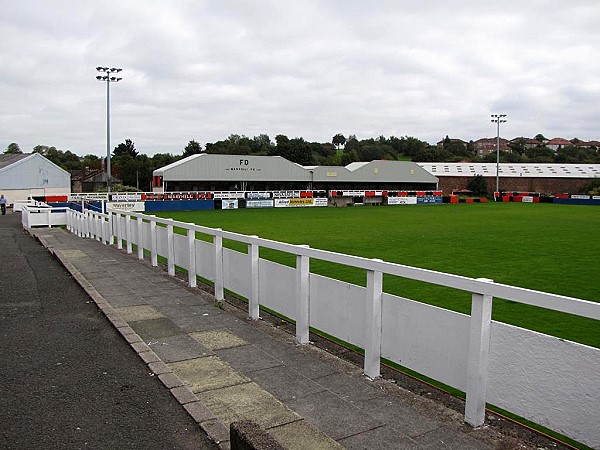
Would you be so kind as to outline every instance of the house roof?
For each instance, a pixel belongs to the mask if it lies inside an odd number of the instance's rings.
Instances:
[[[0,169],[11,165],[17,162],[30,156],[32,156],[30,154],[26,154],[20,153],[22,154],[0,154]]]
[[[567,146],[574,145],[569,140],[562,138],[558,137],[560,138],[554,138],[547,142],[546,145],[569,145]]]

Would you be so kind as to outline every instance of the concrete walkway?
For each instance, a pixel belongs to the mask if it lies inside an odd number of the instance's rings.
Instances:
[[[218,446],[210,440],[158,379],[154,377],[129,345],[59,262],[22,228],[19,215],[10,211],[0,219],[0,448],[20,450],[33,449],[141,449],[216,450]]]
[[[188,288],[182,280],[169,276],[160,268],[151,267],[148,261],[93,240],[80,238],[62,229],[43,228],[31,231],[46,248],[55,254],[144,361],[196,421],[221,448],[229,448],[228,426],[233,421],[248,419],[255,421],[290,449],[422,449],[429,448],[492,449],[502,442],[497,432],[488,428],[474,430],[463,424],[462,414],[400,388],[391,381],[381,380],[369,381],[362,376],[360,368],[311,345],[296,346],[294,337],[264,321],[248,321],[244,312],[226,303],[223,308],[216,307],[213,296],[205,290]]]

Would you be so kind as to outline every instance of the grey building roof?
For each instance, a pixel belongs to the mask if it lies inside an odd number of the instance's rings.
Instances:
[[[0,155],[0,188],[14,190],[40,188],[64,188],[66,192],[70,191],[70,183],[71,177],[70,173],[52,162],[39,153],[30,153],[32,154]]]
[[[154,176],[163,176],[164,181],[193,181],[197,180],[218,181],[277,181],[330,182],[387,182],[438,183],[438,178],[412,162],[379,160],[377,161],[352,163],[347,166],[302,166],[279,156],[256,156],[240,155],[196,154],[153,171]]]
[[[501,163],[499,166],[499,177],[508,177],[545,178],[593,178],[600,177],[600,164],[567,164],[545,163]],[[435,176],[442,177],[457,177],[461,176],[468,177],[479,175],[492,177],[496,177],[496,163],[417,163],[424,169]]]
[[[369,162],[358,162],[352,163],[346,166],[320,166],[313,169],[315,182],[401,182],[424,183],[437,183],[439,179],[412,162],[400,161],[377,160]]]

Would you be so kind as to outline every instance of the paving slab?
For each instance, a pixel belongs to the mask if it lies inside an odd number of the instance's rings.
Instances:
[[[110,304],[115,308],[127,306],[132,306],[146,304],[148,303],[144,298],[136,294],[130,295],[125,294],[123,295],[110,295]]]
[[[328,390],[338,395],[344,400],[353,404],[357,402],[365,401],[384,396],[385,392],[362,376],[358,378],[349,376],[342,373],[335,373],[314,379],[314,381]]]
[[[214,306],[201,303],[197,303],[193,305],[185,305],[177,304],[171,296],[168,302],[162,302],[158,304],[153,304],[157,310],[161,311],[163,314],[173,318],[183,318],[191,316],[210,316],[225,313],[222,310]]]
[[[227,314],[223,314],[219,311],[214,311],[201,314],[173,317],[171,320],[188,333],[198,331],[202,331],[218,329],[229,329],[236,328],[239,324],[240,321],[234,317]]]
[[[311,425],[304,420],[297,421],[270,428],[267,431],[288,450],[304,450],[308,449],[331,450],[342,450],[344,447],[335,441],[331,439],[317,428]],[[364,449],[372,448],[365,445]]]
[[[387,426],[383,426],[377,428],[356,434],[339,440],[339,443],[345,448],[349,450],[363,450],[367,449],[372,450],[386,450],[391,448],[398,449],[417,450],[422,448],[416,441],[405,435]]]
[[[149,305],[137,305],[133,306],[119,307],[115,309],[121,316],[126,322],[131,322],[154,319],[164,318],[165,316],[153,307]]]
[[[195,332],[190,334],[191,337],[203,345],[212,350],[219,350],[248,344],[248,342],[234,334],[226,330],[218,329],[211,330]]]
[[[170,320],[167,318],[157,318],[159,319],[154,319],[132,322],[131,321],[130,325],[142,339],[148,343],[151,341],[169,336],[173,336],[181,334],[186,334],[185,331],[180,328]]]
[[[443,424],[421,413],[416,409],[408,405],[403,404],[401,399],[395,397],[385,396],[359,402],[355,402],[354,405],[366,414],[376,419],[386,423],[391,427],[399,430],[411,437],[419,436],[440,428]]]
[[[313,381],[289,367],[284,365],[280,365],[272,368],[254,371],[248,375],[250,378],[281,401],[286,401],[326,390],[323,386]]]
[[[251,382],[197,393],[198,398],[210,409],[221,422],[228,426],[234,421],[245,420],[252,420],[262,427],[267,428],[300,420],[301,417],[255,383]]]
[[[223,360],[227,362],[234,368],[247,375],[252,372],[258,370],[270,368],[283,365],[282,361],[277,359],[254,346],[249,344],[215,351],[218,356]]]
[[[462,449],[467,450],[486,449],[493,450],[493,446],[487,445],[471,437],[466,433],[454,427],[445,426],[436,429],[430,432],[413,438],[418,444],[420,449]]]
[[[169,366],[190,388],[193,392],[197,393],[249,382],[248,378],[240,374],[216,356],[206,356],[208,357],[197,358],[189,360],[170,363]]]
[[[377,420],[342,399],[338,396],[328,391],[324,391],[292,399],[286,402],[291,408],[312,424],[317,426],[333,439],[337,440],[385,425],[385,421]]]
[[[197,358],[206,356],[213,355],[213,352],[199,343],[188,335],[183,335],[171,336],[158,339],[154,341],[150,342],[149,346],[163,361],[167,363]]]

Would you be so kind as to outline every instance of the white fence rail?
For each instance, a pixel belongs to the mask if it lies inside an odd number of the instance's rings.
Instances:
[[[156,266],[159,255],[166,258],[169,275],[175,275],[175,265],[188,270],[190,286],[196,286],[196,275],[212,281],[217,302],[223,300],[225,288],[249,299],[249,317],[257,320],[261,304],[296,321],[296,341],[307,344],[310,326],[365,350],[364,373],[371,378],[380,376],[380,357],[385,358],[466,393],[465,421],[475,427],[484,423],[486,402],[511,412],[595,448],[600,448],[600,350],[594,348],[491,320],[493,298],[496,297],[598,320],[600,316],[600,303],[499,284],[487,279],[476,279],[274,241],[127,211],[112,210],[105,214],[68,210],[67,228],[80,236],[93,238],[123,248],[130,254],[136,244],[138,258],[144,259],[144,250],[149,251],[152,264]],[[387,274],[462,290],[472,297],[471,315],[465,315],[382,292],[382,274]],[[311,257],[366,270],[367,286],[362,287],[311,273],[309,269]],[[258,258],[260,246],[296,255],[296,267],[289,267]],[[243,253],[222,247],[224,238],[247,244],[248,252]],[[212,242],[196,240],[195,232],[211,236]],[[184,228],[186,235],[174,233],[174,226]]]
[[[68,208],[62,207],[50,207],[40,202],[35,202],[28,204],[24,203],[20,204],[22,226],[25,228],[40,227],[48,227],[65,225],[67,221],[67,212]]]

